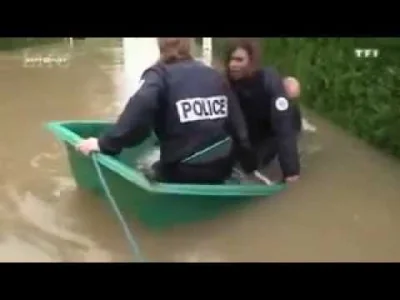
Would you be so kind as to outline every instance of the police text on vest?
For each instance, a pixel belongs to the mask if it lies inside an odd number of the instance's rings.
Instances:
[[[208,97],[204,98],[200,97],[196,98],[190,98],[177,101],[176,105],[180,121],[182,123],[206,120],[212,120],[224,118],[228,117],[228,100],[226,96],[222,95]]]

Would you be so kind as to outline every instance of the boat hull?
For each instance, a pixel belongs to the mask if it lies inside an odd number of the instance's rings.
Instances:
[[[125,151],[119,157],[113,157],[97,153],[94,157],[100,167],[101,173],[118,205],[125,215],[133,216],[137,218],[148,227],[155,229],[161,229],[184,223],[212,219],[228,209],[236,208],[254,198],[270,196],[279,192],[283,189],[285,185],[277,184],[267,186],[261,183],[245,184],[232,180],[223,185],[168,184],[151,181],[139,170],[137,163],[138,158],[144,153],[155,146],[156,140],[154,136],[149,138],[139,146]],[[59,139],[63,142],[67,152],[70,169],[78,187],[96,193],[101,199],[106,199],[105,191],[93,161],[92,157],[85,156],[75,150],[75,145],[83,138],[91,136],[97,136],[111,124],[107,122],[93,121],[64,121],[47,123],[47,128]]]

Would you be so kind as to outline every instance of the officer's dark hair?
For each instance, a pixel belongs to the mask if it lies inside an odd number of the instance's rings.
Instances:
[[[158,38],[158,44],[160,52],[160,62],[167,64],[175,63],[181,61],[193,59],[191,53],[191,38]]]
[[[237,49],[242,49],[246,51],[249,57],[250,63],[250,71],[252,72],[256,71],[261,68],[261,55],[259,39],[251,38],[229,38],[227,42],[223,59],[225,72],[227,72],[232,55]]]

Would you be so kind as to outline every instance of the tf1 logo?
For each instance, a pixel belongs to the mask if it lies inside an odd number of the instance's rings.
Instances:
[[[362,48],[358,48],[354,50],[354,53],[357,58],[377,58],[379,55],[379,49],[372,49]]]

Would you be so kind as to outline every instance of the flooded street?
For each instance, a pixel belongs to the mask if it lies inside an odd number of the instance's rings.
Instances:
[[[131,261],[132,255],[116,218],[106,203],[87,193],[77,189],[70,174],[64,149],[44,127],[45,123],[51,120],[82,119],[113,119],[124,105],[126,97],[121,44],[114,40],[94,39],[79,42],[70,50],[68,43],[38,48],[29,52],[0,52],[1,81],[0,133],[2,137],[0,148],[0,261],[103,262]],[[222,261],[400,261],[400,162],[382,154],[317,117],[311,115],[310,119],[317,127],[316,134],[307,134],[303,143],[304,168],[301,181],[283,193],[268,199],[256,200],[241,210],[228,213],[215,220],[172,229],[161,233],[150,232],[132,219],[130,223],[145,256],[152,261]],[[26,65],[26,55],[46,55],[50,52],[67,57],[68,61],[58,65]]]

